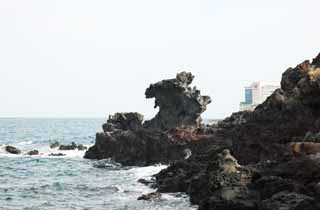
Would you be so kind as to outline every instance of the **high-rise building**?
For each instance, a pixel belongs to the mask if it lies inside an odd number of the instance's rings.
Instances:
[[[245,101],[240,103],[240,111],[244,111],[246,110],[253,111],[256,107],[258,105],[265,101],[267,97],[268,97],[277,89],[281,87],[278,85],[269,84],[260,82],[253,82],[251,86],[245,87]]]

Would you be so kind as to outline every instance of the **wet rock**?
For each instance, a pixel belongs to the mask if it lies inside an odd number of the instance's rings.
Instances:
[[[60,143],[56,141],[52,143],[51,142],[50,147],[51,149],[56,148],[58,148],[60,145]]]
[[[53,156],[58,157],[65,156],[65,154],[61,153],[52,153],[47,156]]]
[[[73,150],[77,149],[77,144],[73,142],[71,144],[67,145],[61,145],[59,146],[59,150]]]
[[[113,115],[110,115],[108,121],[107,119],[107,123],[103,125],[103,128],[104,132],[109,132],[117,130],[136,130],[141,129],[144,116],[142,114],[136,113],[117,113]]]
[[[15,154],[21,154],[21,150],[18,149],[18,148],[11,146],[6,146],[5,149],[8,153]]]
[[[82,144],[79,144],[77,147],[78,150],[80,151],[87,150],[87,147]]]
[[[32,155],[30,156],[35,155],[39,155],[39,151],[37,150],[33,150],[31,151],[30,151],[26,154],[28,155]]]
[[[167,130],[172,128],[183,127],[200,127],[201,119],[200,115],[205,111],[208,104],[212,102],[209,96],[201,96],[199,90],[194,87],[192,88],[188,86],[193,82],[194,77],[191,73],[183,72],[177,74],[175,79],[164,80],[154,84],[151,84],[149,88],[145,91],[146,98],[155,98],[155,108],[159,107],[159,111],[157,115],[152,119],[144,123],[144,128],[150,128],[163,130]]]
[[[139,197],[138,200],[154,201],[160,201],[161,197],[162,197],[161,193],[155,192],[147,194],[146,194]]]
[[[155,180],[151,179],[150,180],[144,179],[140,179],[139,178],[138,183],[140,183],[144,185],[152,187],[155,183]]]

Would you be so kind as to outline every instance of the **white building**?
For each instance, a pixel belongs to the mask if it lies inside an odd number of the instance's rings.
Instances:
[[[253,111],[256,107],[256,106],[264,102],[276,89],[281,88],[279,87],[281,86],[263,82],[253,82],[251,86],[245,87],[245,101],[240,103],[240,111],[246,111],[244,110]]]

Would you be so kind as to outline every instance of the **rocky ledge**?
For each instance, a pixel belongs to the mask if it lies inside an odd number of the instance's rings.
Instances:
[[[186,192],[190,197],[191,203],[198,204],[200,210],[313,210],[320,209],[320,141],[319,137],[320,125],[320,54],[312,61],[305,61],[296,67],[287,69],[282,75],[281,88],[276,91],[252,112],[237,112],[214,126],[202,125],[200,115],[211,101],[209,97],[201,96],[199,90],[189,87],[193,77],[190,73],[179,73],[175,79],[162,81],[152,85],[146,91],[147,98],[156,98],[155,106],[160,106],[159,112],[156,117],[143,123],[141,115],[135,115],[134,120],[125,113],[110,117],[105,127],[113,127],[97,135],[96,144],[87,151],[86,157],[98,159],[109,158],[127,165],[148,165],[156,163],[170,163],[169,167],[155,176],[155,181],[151,186],[157,186],[157,193],[178,192]],[[133,122],[134,126],[127,126],[128,122]]]

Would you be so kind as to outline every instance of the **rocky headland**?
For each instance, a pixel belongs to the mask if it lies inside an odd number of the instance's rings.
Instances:
[[[320,54],[311,61],[305,61],[293,68],[289,68],[283,73],[281,81],[281,88],[277,90],[252,112],[237,112],[215,125],[202,125],[200,116],[206,109],[211,100],[209,96],[201,96],[199,90],[190,87],[193,77],[190,73],[182,72],[175,79],[165,80],[151,85],[146,91],[146,98],[155,98],[155,107],[159,106],[159,112],[152,120],[143,122],[143,115],[136,113],[118,113],[109,117],[107,123],[103,126],[104,132],[97,134],[95,145],[87,151],[85,157],[93,159],[103,159],[108,158],[126,165],[134,165],[143,166],[158,163],[170,164],[168,168],[155,175],[155,182],[150,185],[157,189],[157,193],[178,192],[186,192],[190,197],[191,203],[199,205],[199,210],[313,210],[320,209],[320,134]]]

